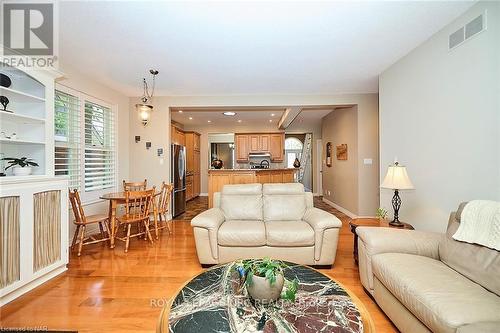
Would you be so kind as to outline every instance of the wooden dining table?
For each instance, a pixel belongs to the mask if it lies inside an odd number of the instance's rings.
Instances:
[[[115,248],[115,237],[117,230],[116,216],[117,216],[116,212],[119,205],[125,204],[126,200],[124,191],[120,192],[115,192],[107,193],[101,196],[100,199],[107,200],[109,201],[109,209],[110,233],[110,248]],[[162,192],[156,192],[153,196],[153,200],[152,205],[154,218],[155,232],[156,239],[158,239],[158,230],[157,226],[158,220],[158,209],[156,201],[156,197]]]

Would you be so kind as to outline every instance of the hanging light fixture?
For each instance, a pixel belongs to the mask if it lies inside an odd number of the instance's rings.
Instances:
[[[152,105],[147,103],[153,98],[155,86],[155,77],[160,73],[156,70],[152,69],[149,71],[152,76],[152,89],[150,94],[149,89],[147,82],[145,78],[143,78],[143,95],[141,98],[141,103],[135,105],[140,118],[143,125],[146,126],[148,123],[150,118],[150,114],[153,109]]]

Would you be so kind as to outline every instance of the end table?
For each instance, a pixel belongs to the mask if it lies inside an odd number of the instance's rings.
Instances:
[[[354,248],[353,253],[354,259],[356,264],[358,264],[358,237],[356,233],[356,228],[360,226],[379,227],[388,227],[392,228],[401,229],[414,230],[414,227],[410,224],[402,222],[404,226],[398,227],[390,225],[388,220],[383,220],[372,218],[360,218],[358,219],[352,219],[349,223],[351,231],[354,235]]]

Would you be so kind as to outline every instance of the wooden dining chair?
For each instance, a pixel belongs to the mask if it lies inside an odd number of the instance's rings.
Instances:
[[[173,189],[173,185],[162,182],[161,189],[160,193],[158,194],[157,207],[157,212],[158,214],[157,219],[154,219],[155,225],[155,231],[156,239],[158,239],[159,231],[167,227],[169,234],[172,234],[172,229],[170,225],[173,221],[169,221],[168,214],[170,210],[170,206],[171,196]]]
[[[127,181],[123,180],[123,191],[145,191],[147,188],[147,179],[146,179],[142,182],[125,182]]]
[[[87,245],[106,241],[110,239],[109,229],[110,231],[108,215],[103,214],[99,214],[86,216],[83,208],[78,190],[74,189],[73,191],[69,190],[69,197],[73,212],[75,218],[73,222],[76,226],[76,227],[71,246],[71,250],[73,250],[76,244],[77,240],[79,240],[78,245],[78,251],[77,255],[80,257],[83,245]],[[100,239],[96,239],[94,235],[91,235],[85,238],[87,226],[92,224],[98,224],[100,232]]]
[[[122,181],[123,185],[123,191],[145,191],[147,188],[147,179],[146,179],[142,182],[127,182],[124,180]]]
[[[153,189],[141,191],[125,191],[125,214],[116,218],[119,224],[126,226],[126,237],[117,237],[115,238],[125,242],[125,252],[128,252],[130,238],[145,235],[152,244],[153,240],[150,232],[149,225],[150,210],[155,192],[155,187],[151,188]],[[137,224],[138,228],[137,233],[131,235],[131,228],[132,224]],[[144,227],[144,230],[141,228]]]

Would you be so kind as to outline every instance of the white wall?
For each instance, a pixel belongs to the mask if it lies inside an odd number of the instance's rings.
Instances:
[[[322,129],[324,146],[330,141],[332,145],[331,167],[325,166],[323,169],[323,198],[341,207],[351,213],[352,216],[358,216],[359,200],[358,173],[358,137],[357,106],[348,108],[335,110],[323,118]],[[336,156],[336,147],[341,144],[347,144],[348,149],[347,160],[338,160]]]
[[[117,180],[120,184],[122,179],[128,179],[129,173],[129,98],[108,87],[98,83],[78,71],[69,65],[61,64],[60,69],[64,76],[63,78],[57,81],[57,83],[101,100],[113,106],[117,114],[117,163],[118,169]],[[84,203],[85,211],[88,215],[108,212],[108,202],[102,201],[96,201],[91,203]],[[74,225],[70,221],[70,238],[74,231]],[[73,221],[73,213],[70,211],[70,220]]]
[[[500,2],[480,2],[380,75],[380,136],[381,160],[380,177],[384,176],[388,166],[396,156],[407,167],[409,175],[416,187],[414,191],[402,193],[403,206],[400,214],[401,220],[411,223],[418,229],[445,231],[449,212],[457,208],[460,202],[475,199],[500,199],[500,50]],[[487,9],[488,28],[452,51],[447,51],[448,35]],[[390,208],[391,191],[381,189],[381,206]]]

